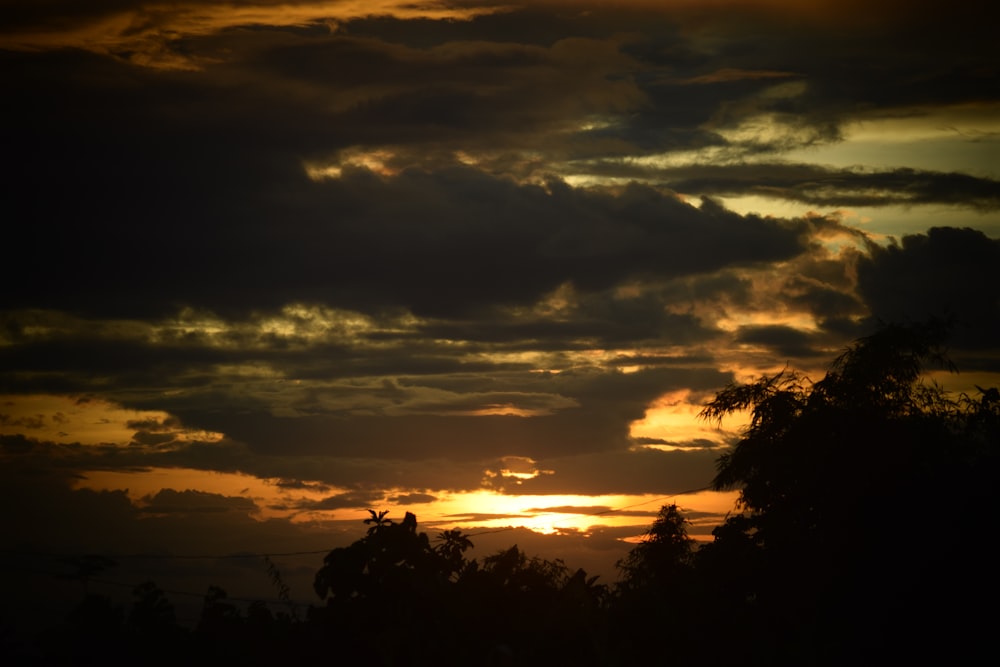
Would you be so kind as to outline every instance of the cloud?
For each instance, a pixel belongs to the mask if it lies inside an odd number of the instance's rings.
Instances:
[[[181,2],[168,5],[131,0],[106,0],[81,6],[65,2],[47,3],[43,9],[33,2],[9,2],[10,20],[0,34],[0,47],[30,50],[77,48],[120,59],[133,65],[170,70],[197,70],[225,59],[222,53],[192,54],[178,45],[178,41],[205,39],[227,31],[266,26],[273,30],[316,32],[334,32],[339,22],[373,15],[386,14],[410,19],[419,18],[458,20],[469,18],[489,9],[465,8],[445,4],[421,7],[397,0],[366,0],[362,2],[341,2],[333,4],[307,0],[288,3],[246,2]]]
[[[517,519],[522,516],[519,514],[481,513],[461,513],[449,515],[448,518],[463,522],[478,523],[500,519]]]
[[[87,54],[2,52],[12,104],[3,109],[12,207],[25,211],[24,263],[58,267],[3,298],[6,307],[44,307],[126,317],[164,316],[187,305],[234,317],[283,308],[290,298],[376,314],[398,308],[437,318],[465,317],[478,308],[529,304],[569,282],[586,294],[606,290],[640,275],[661,278],[703,273],[738,263],[780,261],[802,251],[795,224],[724,214],[719,208],[686,206],[662,188],[693,194],[754,194],[823,206],[949,203],[985,210],[997,207],[997,182],[984,176],[910,169],[836,170],[815,165],[744,162],[756,152],[839,140],[842,125],[860,116],[917,114],[917,105],[961,104],[981,100],[989,66],[976,59],[976,35],[932,68],[938,49],[913,50],[912,15],[881,40],[848,48],[817,24],[805,24],[800,35],[770,13],[756,15],[753,38],[721,18],[691,28],[680,18],[643,9],[623,13],[605,26],[608,10],[572,17],[542,8],[476,16],[450,23],[394,18],[342,20],[332,33],[306,15],[317,6],[301,2],[267,29],[270,6],[232,7],[211,6],[195,16],[183,4],[165,13],[147,12],[138,25],[188,30],[187,49],[226,58],[197,72],[158,72]],[[633,186],[615,192],[569,187],[544,175],[655,180],[656,187]],[[731,160],[710,166],[656,167],[657,161],[697,148],[726,150]],[[306,175],[307,164],[337,168],[340,177],[313,182]],[[130,13],[136,5],[116,4],[90,9],[103,17]],[[651,322],[628,316],[602,319],[604,326]],[[539,18],[523,39],[515,29],[525,17]],[[822,44],[848,55],[831,65]],[[21,26],[45,18],[22,8]],[[257,30],[221,30],[251,19]],[[20,279],[13,266],[2,269],[5,282]],[[767,39],[769,49],[751,48],[750,40]],[[911,46],[895,56],[895,44]]]
[[[817,206],[883,206],[937,204],[965,206],[982,210],[995,210],[1000,204],[1000,181],[963,174],[922,171],[908,168],[882,171],[851,169],[830,169],[812,165],[768,164],[754,164],[726,167],[699,166],[678,170],[677,178],[669,171],[658,175],[679,192],[695,192],[722,195],[758,195],[800,202]]]
[[[331,510],[348,508],[363,509],[375,506],[382,502],[384,498],[383,494],[376,492],[361,492],[354,491],[345,493],[334,494],[317,501],[303,500],[294,504],[293,508],[299,510]]]
[[[22,428],[28,430],[36,430],[44,427],[46,420],[45,415],[37,415],[16,417],[8,414],[0,413],[0,425],[7,427],[13,427]]]
[[[329,490],[329,486],[320,483],[310,482],[294,479],[281,479],[276,482],[276,486],[282,489],[314,490],[321,491],[325,491]]]
[[[424,493],[411,493],[390,497],[386,500],[390,502],[399,505],[408,505],[430,503],[436,501],[437,497],[433,495]]]
[[[764,326],[750,326],[742,327],[738,330],[735,340],[739,343],[761,345],[771,348],[779,357],[790,358],[816,356],[817,350],[810,345],[812,337],[807,333],[789,326],[777,325],[766,325]]]
[[[274,310],[286,305],[291,294],[301,301],[375,313],[392,308],[404,308],[422,316],[449,317],[496,305],[528,305],[567,281],[585,291],[608,289],[623,281],[644,276],[670,277],[707,272],[729,265],[788,258],[801,251],[803,226],[794,222],[739,216],[715,206],[693,207],[647,187],[633,186],[618,195],[575,189],[553,182],[548,190],[535,185],[518,185],[465,168],[435,173],[409,172],[387,179],[356,171],[336,181],[305,187],[285,211],[263,202],[239,236],[231,237],[209,263],[188,256],[195,263],[165,282],[156,272],[139,272],[127,283],[118,282],[113,257],[129,255],[123,237],[113,237],[84,257],[69,251],[60,254],[68,272],[79,268],[79,280],[56,291],[44,282],[26,289],[11,304],[69,308],[96,314],[133,315],[141,294],[143,312],[168,314],[178,302],[222,314],[247,316],[253,308]],[[151,238],[158,226],[152,213],[148,231],[132,230],[130,242],[150,248],[145,262],[168,265],[178,248]],[[215,245],[228,230],[213,223],[199,227],[206,250]],[[286,220],[278,239],[265,221]],[[201,224],[197,213],[181,224],[191,232]],[[187,233],[175,228],[178,242]]]
[[[668,447],[667,451],[679,449],[718,449],[721,444],[717,441],[701,438],[685,441],[677,441],[651,437],[634,437],[633,439],[636,444],[641,446],[658,445]]]
[[[264,515],[342,513],[386,502],[413,507],[488,486],[510,495],[673,494],[705,487],[714,474],[717,448],[732,436],[646,418],[681,394],[685,411],[729,382],[791,361],[812,371],[876,321],[954,315],[961,365],[996,370],[998,250],[993,232],[927,228],[923,212],[942,206],[993,225],[1000,192],[988,161],[962,157],[974,137],[986,153],[993,138],[997,64],[986,57],[996,38],[974,5],[746,2],[510,2],[173,3],[107,2],[7,2],[0,44],[5,103],[0,111],[5,205],[17,213],[0,295],[0,444],[4,506],[20,510],[8,535],[18,543],[66,548],[218,553],[346,543],[364,533],[362,524],[298,524]],[[562,557],[614,560],[652,515],[636,507],[636,525],[544,539],[522,530],[483,536],[480,548],[558,544]],[[78,489],[82,475],[148,482],[165,473],[201,479],[202,470],[247,477],[279,500],[183,486],[134,495]],[[852,149],[884,138],[901,148],[874,165],[852,165]],[[889,207],[909,206],[908,234],[884,242]],[[721,198],[754,198],[760,216],[728,210]],[[910,148],[950,159],[909,164]],[[872,221],[828,212],[862,206]],[[469,523],[518,515],[471,513]],[[604,499],[575,508],[604,511]],[[551,511],[575,509],[554,497]]]
[[[576,493],[592,495],[630,493],[679,494],[707,487],[713,478],[718,452],[711,450],[688,450],[667,452],[650,449],[641,449],[624,453],[609,452],[550,458],[539,462],[540,466],[553,471],[553,473],[525,480],[517,487],[517,492],[523,494],[555,494]]]
[[[227,513],[234,512],[246,515],[255,512],[258,508],[251,498],[229,497],[219,494],[189,489],[182,491],[166,488],[161,490],[154,495],[145,497],[140,500],[140,506],[144,513],[153,515],[168,514]]]
[[[918,322],[932,316],[954,319],[955,324],[953,345],[980,348],[994,347],[1000,333],[1000,288],[996,279],[996,268],[1000,263],[1000,240],[990,238],[979,231],[970,229],[932,228],[925,234],[911,234],[887,245],[873,248],[870,255],[860,259],[858,266],[858,290],[874,316],[885,321]]]

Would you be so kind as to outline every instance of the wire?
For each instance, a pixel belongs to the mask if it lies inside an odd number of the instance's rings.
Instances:
[[[190,560],[209,560],[214,559],[218,560],[229,559],[254,558],[285,557],[304,555],[312,555],[329,553],[331,549],[322,549],[319,550],[266,553],[239,553],[219,555],[198,555],[166,554],[128,554],[117,556],[112,556],[112,558],[130,559],[167,559]]]
[[[251,604],[256,603],[288,607],[290,606],[295,607],[308,608],[312,604],[307,602],[273,599],[247,598],[227,596],[220,598],[220,602],[239,602]],[[100,578],[89,578],[88,581],[92,583],[131,588],[134,589],[143,584],[133,584]],[[157,589],[166,594],[199,598],[203,599],[207,597],[206,593],[199,593],[169,589],[164,589],[157,587]]]
[[[218,560],[283,557],[328,554],[333,549],[320,549],[284,552],[255,552],[205,555],[183,554],[120,554],[104,555],[112,560]],[[665,496],[619,507],[606,509],[580,515],[586,517],[595,517],[614,513],[633,508],[665,501],[680,496],[693,494],[712,489],[711,485],[699,488],[686,490]],[[21,552],[10,550],[0,550],[0,554],[5,555],[28,557],[70,558],[72,554],[45,552]],[[494,534],[516,530],[519,526],[509,526],[501,528],[493,529],[464,534],[465,538]],[[549,512],[534,515],[535,517],[544,516],[559,516],[565,513]],[[558,527],[556,522],[552,527]]]
[[[265,553],[244,553],[217,555],[149,554],[123,554],[106,557],[112,559],[216,560],[281,557],[324,554],[329,553],[331,549]],[[661,503],[672,498],[696,493],[712,489],[709,486],[682,491],[674,494],[619,507],[583,514],[588,517],[600,516],[655,503]],[[263,604],[289,608],[293,610],[311,608],[313,603],[288,600],[233,597],[227,595],[222,601],[249,604]],[[41,556],[65,560],[73,557],[68,554],[0,550],[0,555],[37,558]],[[89,583],[129,588],[134,590],[140,585],[96,577],[78,576]],[[159,589],[165,594],[205,599],[207,594],[173,589]],[[509,526],[501,528],[465,534],[464,537],[475,537],[512,531],[519,527]],[[66,578],[75,576],[62,573],[34,569],[32,573],[46,575],[58,578]],[[550,512],[538,514],[534,516],[558,515],[561,513]],[[21,571],[29,571],[26,567]]]
[[[288,552],[258,553],[253,552],[209,555],[161,554],[138,553],[128,554],[86,554],[89,555],[100,555],[113,560],[207,560],[250,559],[273,557],[288,557],[292,556],[326,554],[332,550],[328,549]],[[28,557],[48,557],[61,559],[72,558],[75,554],[33,551],[0,550],[0,555]]]

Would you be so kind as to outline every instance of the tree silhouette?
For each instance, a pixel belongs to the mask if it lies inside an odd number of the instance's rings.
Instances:
[[[376,665],[555,664],[593,665],[660,664],[838,665],[852,663],[944,662],[962,665],[992,653],[993,610],[1000,594],[991,541],[1000,517],[1000,504],[993,490],[1000,449],[1000,391],[990,387],[954,397],[926,378],[928,368],[953,369],[943,352],[948,328],[934,320],[925,324],[888,327],[847,347],[818,382],[792,370],[724,388],[703,410],[704,418],[720,421],[737,412],[749,412],[749,423],[734,446],[719,459],[715,488],[740,490],[736,511],[713,531],[714,541],[697,548],[677,505],[663,506],[642,540],[618,564],[622,579],[611,589],[561,561],[530,557],[515,545],[476,561],[465,558],[473,542],[459,530],[444,530],[432,541],[409,512],[400,522],[372,509],[363,538],[327,554],[313,587],[323,603],[304,614],[273,613],[263,601],[241,606],[218,588],[210,588],[194,632],[180,628],[166,594],[150,582],[137,587],[129,614],[106,597],[89,594],[62,624],[41,635],[36,658],[58,664],[173,664],[197,654],[200,661],[250,664],[339,662]],[[71,560],[74,578],[85,582],[112,561],[92,556]],[[292,609],[290,595],[274,562],[264,558],[279,598]]]
[[[701,571],[719,584],[719,599],[727,599],[734,617],[755,618],[762,636],[769,627],[770,647],[758,643],[760,664],[805,663],[833,664],[862,649],[896,659],[905,639],[900,628],[922,628],[938,640],[926,643],[924,650],[944,650],[956,633],[977,625],[966,608],[944,620],[940,606],[962,603],[973,587],[985,585],[995,591],[996,578],[978,555],[972,555],[954,539],[986,522],[995,526],[996,501],[987,495],[983,469],[995,469],[999,439],[996,397],[987,389],[979,399],[954,398],[923,376],[927,367],[952,368],[943,352],[948,328],[938,320],[918,325],[891,325],[855,343],[835,360],[825,378],[815,383],[790,370],[722,390],[701,414],[712,421],[742,410],[750,411],[750,423],[733,449],[719,459],[716,489],[739,488],[739,512],[716,530],[714,542],[699,553]],[[958,592],[945,582],[961,579],[965,590]],[[788,628],[784,636],[774,636],[773,628]]]
[[[387,517],[387,512],[369,511],[372,516],[364,521],[369,527],[366,536],[346,547],[334,549],[325,557],[323,566],[317,573],[314,584],[315,592],[327,602],[325,608],[312,610],[311,621],[337,630],[344,638],[344,652],[351,657],[388,664],[408,664],[419,656],[428,655],[435,639],[448,631],[448,625],[454,623],[457,613],[452,602],[454,581],[465,564],[462,553],[473,544],[457,530],[442,534],[440,545],[432,546],[428,535],[417,530],[417,518],[411,513],[406,513],[401,523]]]
[[[145,582],[135,587],[133,591],[134,602],[126,621],[125,627],[132,660],[148,664],[171,664],[182,656],[187,649],[187,632],[178,625],[174,608],[163,590],[152,582]]]
[[[663,587],[676,584],[689,574],[694,552],[694,540],[687,535],[686,520],[675,503],[661,507],[656,519],[645,535],[641,543],[632,549],[626,557],[619,561],[617,565],[622,574],[622,579],[619,583],[619,589],[634,589],[648,587]]]
[[[475,647],[492,647],[502,654],[509,653],[515,664],[600,664],[597,657],[603,655],[607,637],[603,617],[607,595],[607,588],[596,583],[597,577],[588,577],[582,569],[573,571],[560,559],[551,560],[528,556],[515,545],[485,558],[481,566],[473,560],[458,581],[457,593],[463,613],[462,622]]]
[[[49,662],[56,664],[124,664],[128,655],[128,647],[125,643],[124,622],[126,613],[107,596],[88,593],[79,604],[71,611],[60,625],[43,631],[39,643],[42,653]],[[23,664],[33,664],[26,658]],[[10,664],[21,664],[13,660]]]
[[[687,534],[687,522],[676,504],[662,506],[655,520],[639,544],[617,563],[621,576],[616,588],[612,613],[618,654],[623,656],[625,664],[644,662],[651,656],[649,641],[655,637],[657,642],[671,645],[670,658],[680,665],[699,660],[694,650],[698,644],[699,618],[693,606],[700,604],[698,582],[694,568],[695,541]]]
[[[315,589],[327,605],[313,609],[308,622],[328,637],[337,636],[338,651],[345,659],[395,665],[416,664],[461,665],[491,656],[521,664],[602,664],[606,632],[603,624],[607,589],[582,570],[572,571],[561,561],[526,556],[516,545],[484,558],[482,563],[463,557],[473,542],[458,530],[442,531],[433,545],[428,535],[417,531],[417,518],[408,512],[401,523],[390,519],[385,512],[372,511],[366,536],[350,545],[330,551],[315,579]]]
[[[346,547],[334,549],[324,558],[324,565],[316,575],[314,586],[317,595],[334,603],[352,599],[363,599],[438,587],[451,579],[465,564],[461,554],[473,544],[457,530],[443,532],[441,545],[433,548],[426,533],[417,533],[417,518],[408,511],[400,524],[386,517],[387,513],[368,510],[373,516],[364,523],[371,524],[365,537]]]

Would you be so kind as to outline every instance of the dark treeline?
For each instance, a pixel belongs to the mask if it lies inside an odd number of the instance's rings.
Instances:
[[[429,538],[411,513],[399,521],[373,511],[365,537],[328,553],[313,585],[320,601],[306,610],[230,602],[222,589],[210,588],[195,628],[180,627],[167,596],[152,583],[137,588],[129,612],[100,595],[87,596],[65,621],[16,651],[19,662],[46,664],[173,664],[187,660],[220,664],[533,665],[733,664],[776,665],[894,664],[908,660],[959,665],[990,658],[998,592],[992,540],[999,509],[993,490],[1000,436],[1000,392],[992,388],[954,398],[923,378],[926,369],[944,364],[945,327],[934,324],[889,327],[851,346],[817,383],[789,371],[722,390],[702,414],[715,421],[746,409],[752,418],[740,441],[719,460],[715,487],[740,489],[738,508],[714,532],[714,540],[698,549],[677,506],[664,506],[643,540],[619,563],[620,581],[608,586],[562,562],[530,557],[514,546],[479,561],[465,558],[470,539],[455,529]],[[268,563],[280,596],[287,598],[278,570]]]

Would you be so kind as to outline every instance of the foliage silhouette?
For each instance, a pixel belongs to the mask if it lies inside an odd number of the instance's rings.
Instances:
[[[472,543],[457,530],[442,534],[442,544],[433,548],[426,534],[417,532],[417,519],[412,513],[407,512],[401,524],[386,518],[386,512],[376,513],[369,509],[373,517],[364,521],[371,524],[365,537],[346,547],[335,549],[325,557],[323,566],[316,575],[314,589],[320,597],[335,603],[348,599],[379,597],[391,594],[412,592],[421,587],[439,587],[456,575],[464,565],[461,555]]]
[[[605,633],[596,631],[607,590],[581,570],[572,573],[563,562],[528,557],[515,546],[487,557],[481,563],[463,558],[473,542],[458,530],[442,531],[433,545],[427,535],[417,531],[417,518],[408,512],[399,524],[382,512],[370,511],[368,534],[351,545],[330,551],[315,579],[315,589],[327,606],[311,610],[310,623],[339,633],[343,654],[384,664],[466,664],[472,655],[508,655],[519,664],[551,664],[569,658],[588,665],[593,658],[592,647]],[[441,653],[441,637],[448,637],[450,651]]]
[[[124,610],[116,605],[106,596],[89,593],[67,616],[61,626],[44,631],[39,643],[49,661],[62,664],[120,664],[127,655],[124,626],[125,616]]]
[[[632,549],[626,557],[619,561],[617,565],[622,574],[622,579],[619,585],[620,590],[626,590],[650,587],[658,588],[671,585],[688,575],[692,565],[695,546],[694,540],[687,534],[686,521],[675,503],[661,508],[656,519],[645,535],[641,543]]]
[[[989,487],[982,471],[995,468],[1000,437],[994,393],[984,390],[980,399],[950,397],[938,384],[921,379],[928,368],[952,369],[943,352],[948,328],[938,320],[918,325],[891,325],[857,342],[835,360],[825,378],[815,383],[790,370],[746,384],[729,386],[704,408],[703,417],[716,421],[741,410],[750,411],[750,423],[733,449],[719,459],[716,489],[739,488],[739,512],[715,531],[715,541],[698,552],[699,573],[714,585],[713,596],[730,604],[729,615],[752,620],[754,630],[771,641],[753,657],[757,664],[839,664],[858,651],[897,660],[909,634],[919,627],[938,640],[924,643],[922,652],[947,651],[952,637],[979,623],[967,606],[941,619],[941,606],[964,603],[974,587],[996,590],[996,577],[980,556],[941,536],[945,526],[956,535],[974,534],[978,525],[995,524],[996,501],[983,491]],[[948,585],[962,578],[963,592]],[[892,520],[875,519],[889,512]],[[788,629],[776,637],[774,628]]]
[[[617,655],[621,656],[624,664],[635,664],[657,659],[655,653],[651,653],[648,641],[653,638],[670,646],[670,659],[680,664],[701,661],[697,653],[700,630],[698,616],[694,608],[701,602],[697,577],[694,568],[695,541],[687,534],[688,523],[676,504],[662,506],[655,520],[641,541],[617,565],[621,574],[610,610]]]
[[[963,664],[991,653],[992,609],[1000,591],[992,550],[985,545],[995,531],[1000,510],[993,488],[1000,446],[1000,390],[981,387],[976,395],[953,396],[925,378],[928,369],[952,369],[943,351],[948,327],[936,321],[918,325],[890,326],[848,347],[817,383],[791,370],[721,390],[701,414],[715,422],[746,410],[751,420],[736,444],[718,460],[715,488],[740,490],[736,511],[712,532],[715,539],[697,549],[680,507],[664,505],[642,540],[618,564],[621,580],[611,588],[560,561],[528,556],[515,545],[478,560],[466,558],[473,541],[459,530],[444,530],[432,541],[409,512],[400,522],[372,509],[363,538],[327,553],[313,584],[321,603],[303,615],[272,611],[264,602],[241,607],[216,586],[206,593],[200,620],[191,632],[180,627],[165,593],[150,582],[137,587],[129,613],[102,596],[88,595],[60,626],[43,633],[34,662],[66,664],[172,664],[196,654],[201,661],[252,664],[339,662],[376,665],[555,664],[596,665],[664,664],[837,665],[854,662],[944,661]],[[84,581],[112,563],[97,556],[73,560],[74,578]],[[264,561],[280,600],[291,609],[289,593],[274,562]]]
[[[73,574],[62,575],[61,578],[83,581],[85,594],[89,593],[89,582],[91,578],[104,572],[104,571],[117,565],[115,561],[105,556],[94,554],[89,554],[81,556],[60,558],[60,561],[74,568]]]

